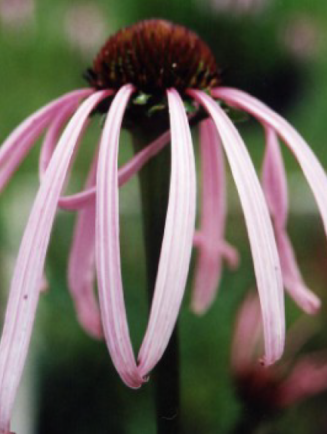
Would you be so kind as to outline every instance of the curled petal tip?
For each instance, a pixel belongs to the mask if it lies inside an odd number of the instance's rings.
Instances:
[[[312,315],[317,313],[320,310],[321,306],[321,301],[319,297],[314,294],[315,293],[310,292],[307,296],[306,305],[305,303],[303,307],[305,311],[305,312]]]
[[[76,287],[70,286],[70,288],[75,306],[76,311],[79,322],[87,334],[96,339],[103,339],[103,331],[100,313],[97,300],[93,291],[93,285],[91,284],[89,285],[81,285],[80,287]],[[81,291],[75,291],[79,289]]]
[[[224,244],[222,252],[223,256],[227,263],[228,267],[232,270],[234,270],[238,268],[240,263],[240,255],[237,249],[228,243]]]
[[[209,307],[207,304],[205,305],[197,301],[193,300],[191,303],[190,308],[192,312],[198,316],[203,316],[207,311]]]
[[[95,314],[84,312],[86,313],[80,312],[79,313],[78,318],[84,330],[92,337],[96,339],[101,340],[103,337],[103,330],[99,315],[97,311],[93,313]]]

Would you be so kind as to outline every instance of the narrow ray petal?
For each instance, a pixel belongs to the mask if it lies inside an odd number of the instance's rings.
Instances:
[[[281,386],[280,403],[282,405],[288,406],[293,404],[318,393],[326,390],[327,386],[327,365],[325,361],[325,354],[319,359],[317,355],[313,356],[307,356],[298,361],[293,368],[291,373]]]
[[[241,201],[249,236],[262,311],[265,341],[265,363],[270,364],[279,359],[283,351],[285,336],[285,325],[284,302],[281,271],[276,244],[268,210],[262,190],[247,150],[238,132],[225,113],[214,100],[203,92],[189,89],[189,94],[195,98],[209,113],[216,125],[226,153]]]
[[[103,329],[108,348],[115,366],[123,381],[129,386],[135,388],[140,386],[144,380],[138,373],[129,333],[123,291],[121,271],[119,236],[118,163],[119,138],[123,116],[130,97],[134,90],[131,85],[126,85],[118,91],[111,105],[105,124],[100,145],[97,179],[96,208],[96,262],[101,313]]]
[[[284,284],[289,294],[304,311],[310,314],[315,313],[320,306],[320,300],[305,284],[299,270],[289,237],[286,231],[288,208],[286,174],[277,137],[275,131],[271,128],[266,128],[266,151],[263,166],[262,178],[263,180],[263,186],[267,201],[274,223],[277,245],[279,252]]]
[[[264,191],[270,212],[274,219],[275,224],[280,227],[286,227],[288,208],[287,181],[286,175],[279,144],[275,131],[271,128],[265,128],[266,140],[266,147],[262,173],[262,182]]]
[[[73,114],[77,107],[78,101],[66,106],[59,110],[57,114],[49,128],[46,134],[42,145],[40,154],[39,159],[39,177],[41,181],[48,166],[50,162],[51,158],[59,139],[61,132],[62,128],[69,117]]]
[[[205,120],[200,127],[201,162],[202,184],[200,232],[202,236],[202,242],[199,249],[195,273],[195,281],[192,299],[192,308],[197,314],[202,314],[209,308],[215,297],[217,292],[222,270],[223,249],[221,248],[224,243],[224,236],[226,217],[225,173],[223,155],[220,140],[215,126],[211,120]]]
[[[195,165],[192,141],[187,118],[182,100],[176,90],[172,89],[167,91],[169,108],[172,140],[171,145],[172,149],[171,156],[171,173],[169,199],[164,233],[155,288],[147,330],[139,354],[140,370],[143,375],[147,375],[160,359],[167,346],[175,325],[184,293],[191,255],[195,221],[196,188],[195,181]]]
[[[194,247],[201,248],[202,245],[205,241],[203,234],[198,231],[195,231],[193,238],[193,243]]]
[[[14,401],[26,357],[36,310],[42,278],[45,257],[58,200],[73,151],[81,130],[90,113],[97,103],[106,96],[106,91],[101,91],[91,96],[85,101],[69,123],[57,147],[36,198],[25,230],[14,272],[4,324],[0,347],[0,432],[8,432]]]
[[[318,311],[321,305],[321,301],[305,284],[299,269],[297,263],[293,249],[287,233],[280,228],[276,234],[277,244],[279,251],[283,277],[285,287],[289,294],[302,310],[309,314],[313,314]]]
[[[102,329],[100,313],[93,286],[95,278],[95,200],[89,206],[81,210],[78,215],[73,237],[72,245],[69,258],[68,271],[68,278],[69,288],[73,298],[79,321],[88,334],[96,338],[102,337]],[[85,187],[88,188],[95,185],[96,180],[97,156],[94,159]]]
[[[259,300],[256,294],[251,291],[246,297],[242,304],[237,316],[236,320],[231,352],[231,360],[234,371],[241,372],[253,366],[255,354],[258,350],[258,345],[262,336],[262,325]]]
[[[327,234],[327,179],[325,171],[308,145],[295,129],[284,119],[257,99],[241,91],[231,88],[222,88],[217,88],[212,91],[213,96],[222,99],[231,105],[242,109],[250,113],[266,126],[273,128],[290,149],[298,161],[310,186],[317,203],[323,222],[326,234]]]
[[[82,98],[87,96],[94,92],[92,89],[83,89],[69,93],[47,105],[28,118],[12,132],[2,145],[0,149],[0,190],[1,192],[19,165],[43,131],[49,124],[59,111],[74,102],[78,102]]]
[[[225,240],[222,240],[219,245],[216,245],[217,252],[225,259],[228,265],[231,269],[235,269],[239,264],[239,260],[240,260],[238,251]],[[201,248],[206,241],[206,239],[200,231],[195,231],[193,238],[193,246],[197,248]]]
[[[166,146],[170,138],[170,133],[169,131],[161,135],[161,136],[145,148],[139,152],[129,161],[122,167],[120,168],[118,173],[119,179],[119,186],[121,187],[131,179],[134,175],[138,173],[141,168],[165,146]],[[76,194],[68,196],[64,196],[60,198],[59,205],[62,209],[69,210],[77,210],[89,205],[95,200],[96,187],[93,187]]]

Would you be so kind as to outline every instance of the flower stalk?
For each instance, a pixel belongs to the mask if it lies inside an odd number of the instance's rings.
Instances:
[[[147,275],[147,287],[150,306],[152,301],[158,268],[166,217],[169,193],[170,173],[170,148],[168,145],[139,172],[139,176],[142,208],[143,230],[144,237]],[[164,355],[153,372],[156,412],[157,434],[177,434],[179,430],[179,403],[180,399],[179,384],[179,355],[178,334],[176,326]],[[133,145],[136,154],[142,150],[144,146],[160,134],[157,127],[153,127],[150,132],[138,127],[137,133],[133,131]]]
[[[244,410],[240,418],[232,430],[230,434],[256,434],[262,422],[262,415],[258,415],[257,417],[253,417],[253,415],[249,415]]]

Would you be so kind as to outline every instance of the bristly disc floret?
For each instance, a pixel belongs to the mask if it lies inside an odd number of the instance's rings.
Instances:
[[[140,22],[134,25],[121,30],[109,38],[95,59],[92,68],[87,71],[87,79],[92,86],[98,89],[117,89],[128,83],[135,85],[138,90],[147,94],[158,97],[164,95],[167,88],[174,87],[182,94],[186,88],[209,89],[219,84],[219,72],[214,58],[208,46],[193,32],[182,26],[164,20],[154,19]]]

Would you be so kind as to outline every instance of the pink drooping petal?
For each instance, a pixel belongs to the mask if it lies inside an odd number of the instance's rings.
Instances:
[[[322,360],[315,356],[307,356],[296,363],[290,374],[284,381],[281,386],[280,400],[279,404],[282,406],[288,406],[324,391],[327,389],[327,364],[325,360],[326,356],[325,354]]]
[[[257,295],[251,292],[246,297],[242,304],[237,316],[236,320],[231,352],[231,361],[234,372],[239,373],[251,369],[255,366],[255,358],[258,352],[258,346],[263,333],[259,299],[258,299]]]
[[[82,98],[89,95],[94,91],[91,89],[82,89],[67,94],[47,105],[28,118],[19,126],[14,130],[2,145],[0,149],[0,190],[1,192],[17,168],[43,131],[55,117],[57,113],[71,104],[77,102]]]
[[[41,279],[40,290],[40,292],[43,293],[47,292],[47,291],[49,288],[49,284],[45,274],[44,272]]]
[[[208,112],[215,123],[227,156],[240,198],[246,222],[252,253],[258,289],[261,303],[265,343],[265,363],[271,364],[280,358],[283,351],[285,336],[285,318],[282,279],[278,254],[273,230],[266,202],[257,176],[247,150],[238,132],[225,113],[214,100],[203,92],[194,90],[188,90],[189,95],[194,97]]]
[[[121,271],[119,236],[118,161],[119,138],[123,116],[130,97],[134,90],[133,86],[127,84],[118,91],[110,107],[105,124],[100,145],[97,178],[96,209],[96,262],[101,315],[104,334],[114,364],[123,381],[132,388],[138,388],[144,381],[137,368],[130,338],[124,299]]]
[[[42,145],[40,154],[39,159],[39,177],[41,181],[47,168],[49,164],[54,151],[61,133],[62,128],[69,117],[73,114],[77,107],[79,101],[77,101],[72,104],[66,106],[59,110],[57,114],[49,128],[46,134]]]
[[[160,136],[160,137],[138,153],[119,170],[118,174],[119,178],[119,187],[125,184],[153,157],[170,141],[170,132],[168,131]],[[63,209],[68,210],[78,210],[90,204],[95,201],[95,195],[96,187],[86,189],[82,192],[73,195],[61,197],[58,205]]]
[[[194,312],[201,314],[205,312],[210,306],[216,295],[218,288],[222,270],[222,247],[225,243],[224,238],[226,215],[225,172],[224,163],[224,158],[219,137],[215,126],[211,120],[207,120],[201,123],[200,128],[201,162],[202,184],[200,233],[202,237],[202,241],[198,249],[198,255],[195,273],[195,283],[193,292],[191,305]]]
[[[275,226],[282,227],[286,227],[288,208],[287,181],[284,165],[277,137],[275,131],[271,128],[265,128],[266,140],[266,147],[262,173],[262,182],[264,191],[270,212],[274,220]]]
[[[273,219],[275,230],[276,239],[280,257],[284,285],[290,295],[300,307],[306,312],[310,314],[315,313],[320,306],[320,300],[305,284],[298,267],[291,243],[286,230],[288,207],[286,174],[277,137],[275,131],[271,128],[266,128],[266,149],[262,174],[263,186],[269,209]]]
[[[240,258],[239,259],[239,254],[236,248],[231,245],[225,240],[222,240],[216,247],[217,251],[223,258],[226,261],[229,268],[234,269],[238,267]],[[195,231],[193,238],[193,244],[195,248],[201,248],[206,241],[206,239],[200,231]]]
[[[222,241],[220,247],[221,254],[224,259],[231,270],[235,270],[238,266],[240,261],[239,253],[237,249],[226,241]]]
[[[68,211],[78,211],[89,206],[91,206],[95,203],[96,187],[87,188],[87,189],[81,192],[74,194],[65,196],[61,196],[58,205],[61,209]]]
[[[171,172],[168,207],[155,287],[149,320],[145,336],[141,346],[138,358],[142,375],[147,375],[160,359],[167,346],[175,325],[184,293],[189,267],[191,255],[195,222],[196,197],[195,166],[194,155],[191,134],[183,103],[178,93],[174,88],[167,91],[170,117],[171,134],[172,138],[171,145]]]
[[[327,179],[325,171],[308,145],[295,129],[284,119],[257,99],[241,91],[234,89],[221,87],[213,90],[212,95],[223,100],[230,105],[243,109],[251,114],[259,120],[264,126],[273,128],[290,149],[298,161],[309,184],[317,203],[323,221],[326,234],[327,234]]]
[[[279,251],[282,270],[284,285],[289,294],[302,310],[309,314],[314,314],[320,309],[321,303],[320,299],[308,288],[304,282],[296,261],[292,246],[286,231],[280,229],[276,230],[276,234],[277,244]]]
[[[95,200],[89,206],[81,210],[78,215],[73,237],[72,245],[69,258],[68,271],[68,281],[69,287],[75,306],[80,323],[87,333],[96,338],[102,337],[102,327],[99,307],[93,288],[95,277]],[[97,156],[95,156],[91,169],[86,182],[86,188],[95,185],[96,180]]]
[[[136,154],[136,155],[121,168],[119,170],[119,186],[123,185],[131,179],[136,173],[140,171],[143,166],[152,158],[158,154],[170,141],[170,131],[167,131],[155,140],[149,145]]]
[[[91,111],[106,95],[106,91],[101,91],[91,96],[83,103],[66,128],[57,147],[37,195],[27,224],[20,248],[12,282],[0,346],[0,432],[8,432],[14,401],[26,357],[39,296],[46,253],[58,201],[72,154],[81,131]]]

